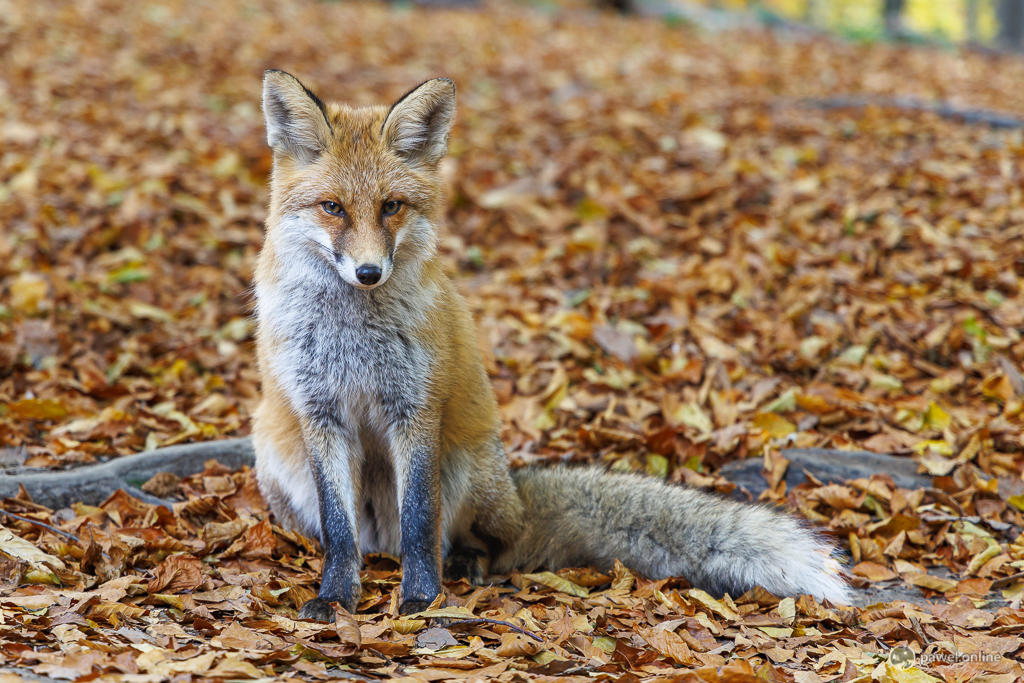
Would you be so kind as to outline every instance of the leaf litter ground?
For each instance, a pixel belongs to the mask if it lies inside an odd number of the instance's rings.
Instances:
[[[854,608],[754,594],[717,599],[676,580],[650,582],[620,567],[606,577],[584,569],[496,578],[485,588],[450,583],[450,601],[422,618],[397,617],[398,565],[392,557],[368,557],[361,609],[329,626],[296,620],[297,606],[316,592],[320,558],[311,542],[275,526],[248,470],[232,472],[214,463],[184,482],[166,478],[149,486],[178,501],[170,510],[117,494],[101,505],[49,511],[24,498],[4,500],[2,509],[35,522],[0,521],[0,678],[24,672],[65,680],[320,679],[340,676],[515,680],[553,676],[630,681],[673,677],[695,681],[1016,681],[1021,676],[1024,498],[1022,435],[1024,144],[1020,131],[971,126],[921,111],[816,108],[802,98],[908,96],[1024,116],[1024,61],[1009,57],[837,42],[756,32],[707,35],[658,21],[599,15],[571,5],[545,12],[494,5],[483,11],[432,11],[354,3],[225,3],[7,3],[0,21],[0,111],[0,464],[11,472],[74,466],[175,443],[245,435],[259,389],[252,354],[248,285],[261,238],[269,165],[258,101],[262,70],[283,67],[328,97],[358,104],[393,100],[419,81],[443,73],[457,82],[460,109],[445,169],[452,205],[441,251],[478,317],[488,367],[506,419],[504,438],[514,462],[592,461],[727,493],[733,486],[716,474],[721,464],[746,457],[763,459],[769,502],[787,503],[843,542],[857,586],[909,585],[916,599]],[[912,457],[933,480],[928,489],[901,490],[884,474],[843,484],[784,487],[786,445],[870,450]],[[917,665],[902,669],[886,662],[897,645],[914,650]]]

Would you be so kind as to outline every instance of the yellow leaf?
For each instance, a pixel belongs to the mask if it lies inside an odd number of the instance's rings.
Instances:
[[[865,561],[858,564],[850,570],[854,575],[863,577],[872,582],[876,582],[890,580],[896,578],[896,573],[883,565],[869,561]]]
[[[264,678],[265,674],[249,662],[238,659],[234,657],[226,657],[204,675],[204,678],[241,679],[246,678],[253,679]]]
[[[523,575],[523,578],[555,589],[559,591],[575,597],[589,597],[589,590],[551,572],[542,572],[540,573]]]
[[[183,597],[179,595],[165,594],[157,594],[151,594],[151,598],[155,599],[169,606],[182,611],[185,610],[183,599]]]
[[[51,593],[44,593],[39,595],[0,597],[0,603],[7,607],[13,606],[23,611],[35,611],[45,609],[56,602],[59,597]]]
[[[929,405],[923,416],[925,429],[934,429],[939,431],[943,431],[949,427],[951,423],[951,416],[933,401]]]
[[[782,438],[796,431],[796,426],[788,420],[773,412],[759,413],[753,418],[752,422],[754,426],[767,432],[774,438]]]
[[[236,342],[241,342],[248,338],[251,334],[253,329],[253,322],[247,317],[234,317],[219,330],[219,335]]]
[[[718,614],[727,619],[734,621],[739,621],[739,615],[724,604],[704,591],[699,589],[690,589],[687,593],[688,596],[696,600]]]
[[[853,366],[859,366],[862,364],[867,352],[867,347],[863,345],[855,345],[849,347],[842,352],[836,360],[837,363]]]
[[[674,632],[659,628],[639,630],[640,634],[648,643],[651,647],[664,656],[669,657],[678,664],[689,665],[697,663],[690,649],[682,638]]]
[[[352,615],[340,605],[336,605],[335,610],[335,614],[334,629],[340,642],[344,645],[348,645],[358,651],[362,644],[362,638],[359,626]]]
[[[558,572],[559,575],[581,586],[592,588],[608,584],[613,579],[609,576],[601,573],[591,568],[583,568],[581,569],[563,569]]]
[[[553,414],[549,411],[541,411],[531,425],[539,431],[545,431],[551,429],[557,425],[557,420]]]
[[[885,667],[885,673],[889,680],[899,683],[940,683],[939,679],[934,678],[926,674],[915,666],[904,669],[886,662]]]
[[[627,592],[631,590],[636,580],[635,576],[618,560],[616,560],[613,570],[614,579],[612,585],[612,590],[623,590]]]
[[[201,532],[202,539],[206,544],[207,549],[210,549],[219,543],[226,543],[233,540],[257,523],[257,519],[250,517],[239,517],[234,520],[226,522],[210,522],[205,525]]]
[[[785,623],[790,624],[794,623],[796,614],[795,599],[791,597],[784,598],[786,599],[781,600],[777,608],[780,616],[784,621]]]
[[[975,458],[981,450],[982,442],[980,435],[976,433],[972,437],[967,444],[961,451],[957,457],[957,462],[962,463],[969,462]],[[997,482],[998,480],[994,478],[990,482]]]
[[[543,666],[555,660],[564,661],[568,661],[563,658],[559,657],[554,653],[548,650],[543,650],[532,657],[533,661],[537,663],[538,665]]]
[[[761,413],[782,413],[792,411],[796,409],[800,396],[798,388],[792,387],[770,402],[764,405],[761,409]]]
[[[919,572],[903,574],[903,578],[910,584],[938,592],[945,593],[951,591],[956,588],[958,582],[951,580]]]
[[[920,457],[919,462],[931,476],[947,476],[957,466],[958,461],[944,457],[932,450],[928,450]]]
[[[1007,377],[1002,374],[985,378],[981,385],[981,392],[985,397],[997,400],[1001,403],[1005,403],[1013,398],[1014,392],[1012,385]]]
[[[509,632],[501,635],[501,643],[497,650],[496,654],[500,657],[508,657],[529,656],[537,654],[543,647],[543,642],[517,632]]]
[[[459,619],[471,619],[475,617],[471,610],[464,607],[447,607],[443,608],[428,610],[407,616],[410,619],[442,618]]]
[[[799,349],[800,356],[809,361],[816,361],[821,357],[822,353],[829,345],[829,341],[823,337],[819,336],[811,336],[805,338],[800,342]]]
[[[60,586],[62,581],[50,570],[43,568],[36,569],[34,568],[25,572],[22,577],[23,582],[29,584],[42,584]]]
[[[953,452],[952,446],[943,440],[927,440],[918,443],[912,449],[918,453],[922,453],[928,450],[930,450],[941,455],[951,456]]]
[[[72,624],[60,624],[52,629],[50,633],[56,637],[59,642],[66,644],[88,639],[88,636]]]
[[[40,550],[32,543],[16,535],[8,529],[0,527],[0,552],[10,558],[28,563],[34,569],[48,573],[50,568],[64,570],[65,566],[61,560]]]
[[[39,274],[25,271],[20,274],[9,286],[10,296],[9,301],[11,309],[31,315],[40,313],[50,308],[50,302],[47,297],[49,286],[46,279]]]
[[[67,415],[67,409],[64,403],[58,399],[22,399],[8,405],[8,409],[14,414],[23,418],[35,420],[58,419]]]
[[[593,631],[594,625],[590,622],[585,614],[579,614],[572,618],[571,621],[573,628],[577,631],[587,633]]]
[[[48,435],[52,438],[65,434],[86,433],[97,427],[102,420],[98,417],[79,418],[64,424],[50,431]]]
[[[990,543],[995,542],[991,533],[965,519],[961,519],[953,523],[953,528],[958,534],[976,536],[985,539]]]
[[[406,635],[418,631],[426,627],[427,622],[425,619],[405,618],[397,619],[390,622],[392,628],[397,634]]]
[[[129,303],[129,311],[134,317],[142,319],[149,319],[158,322],[169,322],[173,321],[172,315],[160,308],[138,301],[133,301]]]
[[[697,342],[701,349],[708,358],[716,358],[726,361],[740,360],[740,355],[736,348],[716,338],[709,335],[697,335]]]
[[[871,376],[869,382],[870,387],[890,391],[900,391],[903,387],[903,383],[897,378],[890,375],[878,373]]]
[[[992,542],[987,548],[973,557],[966,570],[965,576],[970,576],[974,574],[987,562],[1001,552],[1001,548],[998,543]]]
[[[155,662],[145,669],[148,673],[169,677],[174,673],[193,674],[206,674],[216,658],[220,656],[221,652],[210,652],[183,660],[173,660],[166,657]],[[139,668],[143,668],[141,661]],[[139,660],[143,659],[140,655]]]
[[[136,619],[146,614],[146,610],[135,605],[113,602],[104,602],[94,606],[89,615],[91,619],[95,620],[102,619],[116,626],[119,620]]]
[[[937,378],[931,381],[929,386],[932,391],[937,394],[943,394],[948,393],[954,389],[962,386],[962,381],[959,380],[953,377],[946,376]]]
[[[679,404],[671,415],[666,416],[671,424],[681,424],[696,430],[702,433],[710,433],[713,429],[713,423],[711,419],[701,408],[696,402],[691,402]]]
[[[794,628],[769,627],[765,626],[757,627],[757,628],[774,639],[785,638],[791,637],[794,631]]]
[[[647,456],[647,474],[660,478],[664,478],[667,476],[669,464],[668,459],[664,456],[653,454]]]

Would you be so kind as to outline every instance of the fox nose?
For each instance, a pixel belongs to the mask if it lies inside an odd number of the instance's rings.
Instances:
[[[364,285],[374,285],[380,280],[381,274],[381,269],[375,265],[361,265],[356,270],[356,276],[360,283]]]

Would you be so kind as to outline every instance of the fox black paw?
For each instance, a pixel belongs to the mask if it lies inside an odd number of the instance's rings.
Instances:
[[[453,548],[444,562],[443,573],[444,581],[457,581],[465,578],[472,586],[481,585],[484,577],[483,559],[486,553],[475,548],[457,545]]]
[[[425,611],[430,607],[431,601],[414,599],[410,599],[403,602],[400,608],[400,614],[407,615]]]
[[[299,619],[311,619],[323,622],[333,622],[335,618],[335,610],[327,600],[318,597],[310,600],[305,603],[300,610],[299,615]]]

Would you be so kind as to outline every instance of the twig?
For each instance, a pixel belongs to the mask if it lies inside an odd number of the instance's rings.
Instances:
[[[0,509],[0,513],[14,519],[44,528],[54,533],[74,541],[81,547],[88,549],[88,548],[81,539],[73,534],[58,529],[48,524],[22,516]],[[104,551],[100,550],[102,557],[110,561],[110,556]],[[94,544],[94,540],[91,535],[90,541]],[[90,528],[90,535],[93,533]]]
[[[544,642],[542,638],[531,632],[523,628],[506,621],[479,617],[481,618],[458,620],[450,622],[447,626],[464,625],[474,625],[487,624],[504,626],[514,631],[531,637],[540,642]]]
[[[48,524],[29,518],[17,515],[4,510],[0,509],[0,513],[17,520],[46,529],[54,533],[74,541],[84,547],[84,543],[76,536],[70,533],[58,529]]]
[[[993,589],[1002,589],[1016,582],[1024,579],[1024,572],[1021,572],[993,581],[991,587]]]
[[[913,629],[920,639],[921,645],[924,648],[933,641],[922,631],[919,621],[916,617],[911,616],[910,619]]]

